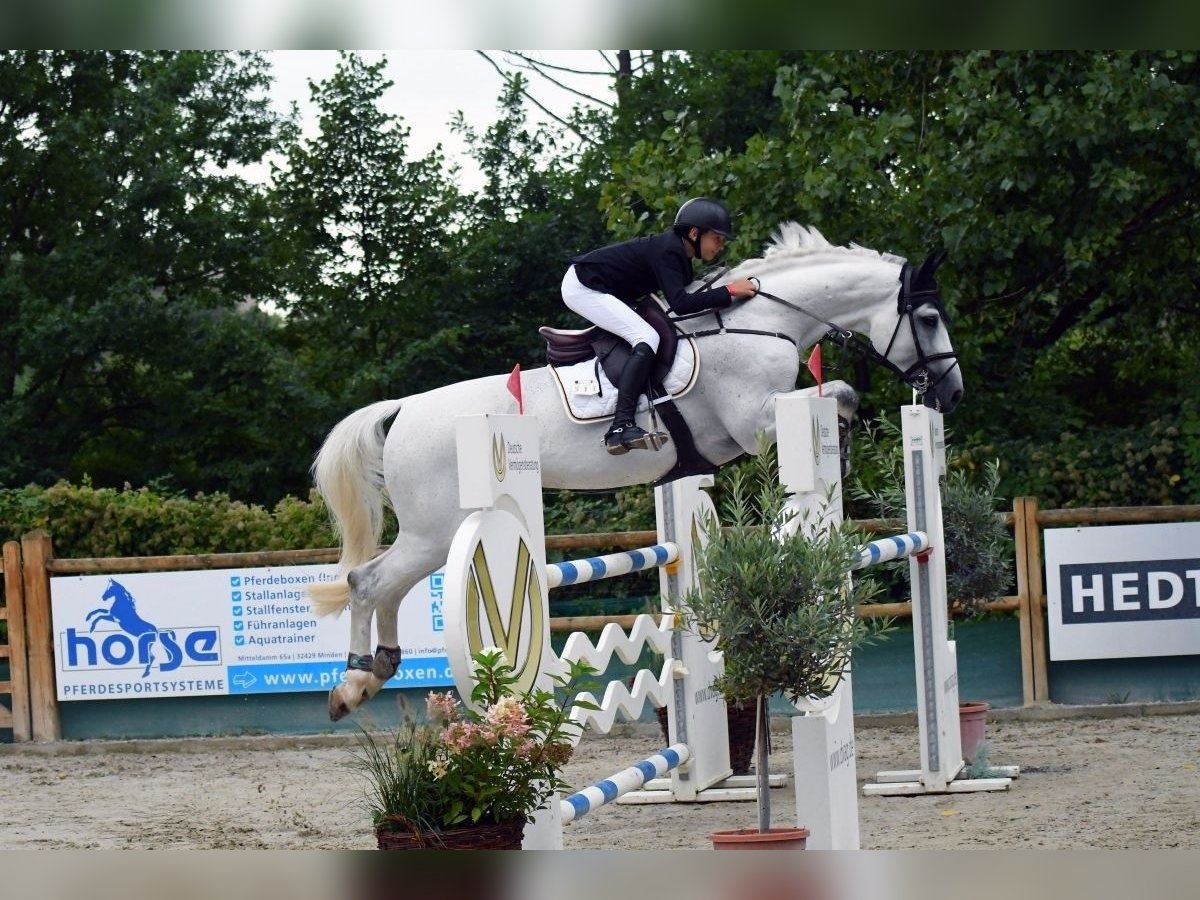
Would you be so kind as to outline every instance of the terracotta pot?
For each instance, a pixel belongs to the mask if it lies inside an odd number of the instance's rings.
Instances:
[[[410,850],[433,849],[458,850],[521,850],[525,822],[521,819],[495,824],[471,825],[437,831],[427,831],[413,827],[407,820],[396,819],[384,827],[376,827],[378,850]]]
[[[979,746],[984,740],[986,724],[986,715],[991,706],[985,701],[961,701],[959,705],[959,717],[961,744],[963,760],[969,764],[974,763],[974,757]]]
[[[805,849],[809,830],[803,827],[774,827],[765,832],[760,832],[755,828],[713,832],[709,837],[715,850],[798,850]]]

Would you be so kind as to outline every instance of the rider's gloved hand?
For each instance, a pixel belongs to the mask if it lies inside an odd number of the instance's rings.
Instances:
[[[728,283],[726,286],[734,300],[744,300],[753,297],[758,291],[757,279],[741,279]]]

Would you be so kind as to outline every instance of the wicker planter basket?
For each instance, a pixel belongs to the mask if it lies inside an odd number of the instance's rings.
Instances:
[[[405,819],[395,817],[376,828],[377,844],[379,850],[410,850],[433,849],[460,850],[521,850],[525,821],[520,819],[497,824],[491,823],[465,826],[438,831],[427,831],[415,827]]]

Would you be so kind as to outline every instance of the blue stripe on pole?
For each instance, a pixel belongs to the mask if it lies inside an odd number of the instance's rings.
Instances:
[[[897,551],[897,554],[901,554],[905,553],[909,546],[906,540],[908,536],[897,536],[890,538]]]
[[[872,565],[876,564],[880,561],[882,554],[880,547],[876,543],[872,542],[866,548],[869,553],[869,563]]]
[[[657,768],[648,758],[634,765],[643,775],[645,780],[647,781],[657,777]]]
[[[669,768],[675,768],[681,764],[680,754],[675,749],[667,748],[660,753],[666,760]]]
[[[592,567],[592,578],[589,580],[593,580],[605,577],[607,573],[607,566],[602,558],[597,557],[595,558],[590,558],[585,561]]]
[[[566,585],[574,583],[579,575],[579,571],[575,564],[571,562],[564,562],[556,564],[556,566],[562,574],[562,584]]]
[[[582,815],[589,811],[591,803],[584,795],[577,793],[565,798],[568,803],[574,808],[576,817]]]
[[[605,779],[599,782],[594,786],[602,792],[606,803],[614,800],[619,794],[619,789],[616,783],[609,779]]]
[[[641,549],[627,551],[627,555],[630,559],[634,570],[640,569],[646,566],[648,559]]]
[[[669,557],[668,549],[662,545],[657,545],[653,548],[658,566],[666,564]]]

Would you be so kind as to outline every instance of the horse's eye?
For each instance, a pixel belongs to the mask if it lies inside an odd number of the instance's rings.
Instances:
[[[940,319],[936,314],[927,314],[920,317],[923,325],[930,328],[935,328],[938,326]]]

